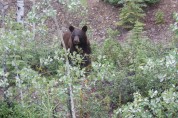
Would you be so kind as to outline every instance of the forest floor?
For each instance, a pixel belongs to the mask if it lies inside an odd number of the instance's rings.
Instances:
[[[56,4],[56,2],[53,3],[55,9],[57,9],[58,17],[59,22],[61,23],[63,27],[67,28],[70,24],[78,27],[80,26],[81,27],[82,22],[90,27],[92,34],[92,38],[97,41],[102,42],[107,36],[107,31],[110,27],[113,30],[119,30],[120,32],[117,38],[119,40],[124,40],[127,35],[128,31],[124,31],[120,30],[116,24],[119,20],[119,16],[121,9],[121,7],[111,5],[100,0],[87,0],[88,2],[87,8],[88,12],[84,14],[82,14],[82,10],[77,11],[77,13],[66,13],[67,11],[60,4]],[[146,15],[143,22],[145,23],[144,31],[146,31],[146,35],[152,40],[156,42],[169,42],[173,37],[170,25],[174,23],[173,14],[174,12],[178,12],[178,1],[176,0],[160,0],[160,3],[150,6],[149,6],[145,9]],[[164,23],[160,24],[156,24],[156,20],[155,15],[159,9],[162,13],[163,11],[164,19]]]
[[[82,25],[86,25],[90,28],[89,29],[92,39],[90,40],[95,40],[99,42],[102,42],[107,36],[107,31],[108,29],[117,30],[120,32],[117,37],[117,40],[124,40],[127,36],[128,31],[123,30],[119,28],[116,24],[119,20],[119,15],[122,7],[110,5],[110,4],[103,2],[103,0],[87,0],[87,4],[85,9],[81,7],[76,11],[69,12],[69,11],[65,6],[58,2],[60,0],[52,0],[52,5],[57,12],[57,18],[61,28],[64,32],[65,29],[66,31],[70,24],[71,25],[78,27],[82,27]],[[151,6],[149,6],[145,9],[146,15],[143,22],[145,23],[144,31],[146,31],[147,36],[152,40],[158,42],[165,42],[170,41],[173,37],[171,30],[170,25],[174,23],[173,14],[174,12],[178,12],[178,1],[176,0],[160,0],[160,2]],[[156,24],[155,14],[156,14],[159,9],[162,13],[163,11],[164,19],[164,23],[160,24]],[[55,25],[53,21],[49,20],[47,23],[52,32],[56,31]],[[3,1],[7,4],[11,3],[13,4],[10,4],[8,9],[11,9],[11,5],[16,6],[16,0],[0,0]],[[31,10],[32,3],[30,0],[25,0],[25,9],[29,11],[30,8]]]

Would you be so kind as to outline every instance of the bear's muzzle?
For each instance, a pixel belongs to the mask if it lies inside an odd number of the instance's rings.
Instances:
[[[77,36],[75,36],[73,42],[75,44],[79,44],[80,42],[79,37]]]

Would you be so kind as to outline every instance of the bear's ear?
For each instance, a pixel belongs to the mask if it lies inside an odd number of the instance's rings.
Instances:
[[[82,31],[86,32],[87,30],[87,26],[83,26]]]
[[[74,27],[73,26],[69,26],[70,33],[71,32],[75,31],[74,30]]]

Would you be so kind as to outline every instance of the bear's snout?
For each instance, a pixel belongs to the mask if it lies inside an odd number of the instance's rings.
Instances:
[[[80,42],[79,37],[77,36],[75,36],[73,42],[75,44],[79,44]]]

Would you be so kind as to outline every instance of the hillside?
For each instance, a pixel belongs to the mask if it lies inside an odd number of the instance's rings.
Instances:
[[[114,30],[119,30],[121,34],[118,36],[118,40],[123,40],[125,36],[126,38],[127,32],[117,28],[116,22],[119,20],[119,15],[121,8],[122,7],[113,7],[115,6],[109,4],[102,1],[94,0],[88,0],[88,6],[87,8],[88,12],[84,18],[85,22],[92,30],[94,40],[101,41],[105,39],[107,35],[107,30],[110,28]],[[177,11],[178,13],[178,2],[175,0],[161,0],[160,3],[155,5],[149,6],[145,9],[146,13],[146,16],[143,22],[147,25],[145,25],[145,30],[147,33],[147,35],[151,40],[156,41],[168,41],[172,38],[172,34],[170,30],[170,24],[174,23],[173,17],[173,13]],[[66,15],[65,10],[58,6],[61,6],[60,4],[56,5],[54,0],[55,7],[57,10],[59,14],[59,21],[63,27],[68,27],[69,24],[76,25],[74,26],[79,26],[84,16],[80,16],[80,13],[76,14],[72,14],[68,13],[68,15]],[[156,24],[155,17],[155,15],[158,10],[162,11],[164,15],[164,23],[160,24]]]
[[[69,24],[79,27],[79,25],[83,24],[87,24],[90,28],[92,34],[91,34],[93,39],[91,40],[96,40],[99,42],[105,39],[107,35],[107,31],[110,27],[113,30],[118,30],[121,32],[118,36],[118,40],[122,40],[126,37],[127,33],[127,31],[122,31],[124,30],[118,28],[117,24],[115,23],[119,21],[119,16],[121,8],[120,6],[114,6],[104,2],[100,0],[87,0],[87,4],[86,8],[87,12],[83,13],[82,9],[78,11],[71,13],[66,10],[65,6],[59,3],[58,0],[53,0],[52,3],[53,7],[57,10],[58,16],[58,21],[62,29],[65,30],[68,28]],[[159,0],[161,1],[157,4],[149,6],[145,9],[146,15],[143,22],[145,23],[145,30],[147,33],[147,35],[151,40],[155,41],[159,41],[163,42],[168,41],[172,38],[172,34],[170,30],[170,24],[174,23],[173,17],[172,17],[174,12],[178,11],[178,4],[177,0]],[[158,24],[155,23],[155,14],[159,9],[162,13],[163,11],[164,19],[164,23]],[[6,12],[13,11],[15,11],[15,3],[17,3],[13,0],[8,0],[3,2],[5,3],[3,4],[9,4],[8,9],[7,7]],[[25,7],[26,13],[31,9],[32,3],[31,1],[27,0],[25,0]],[[54,22],[49,20],[48,25],[51,29],[52,33],[54,31],[55,33]]]

